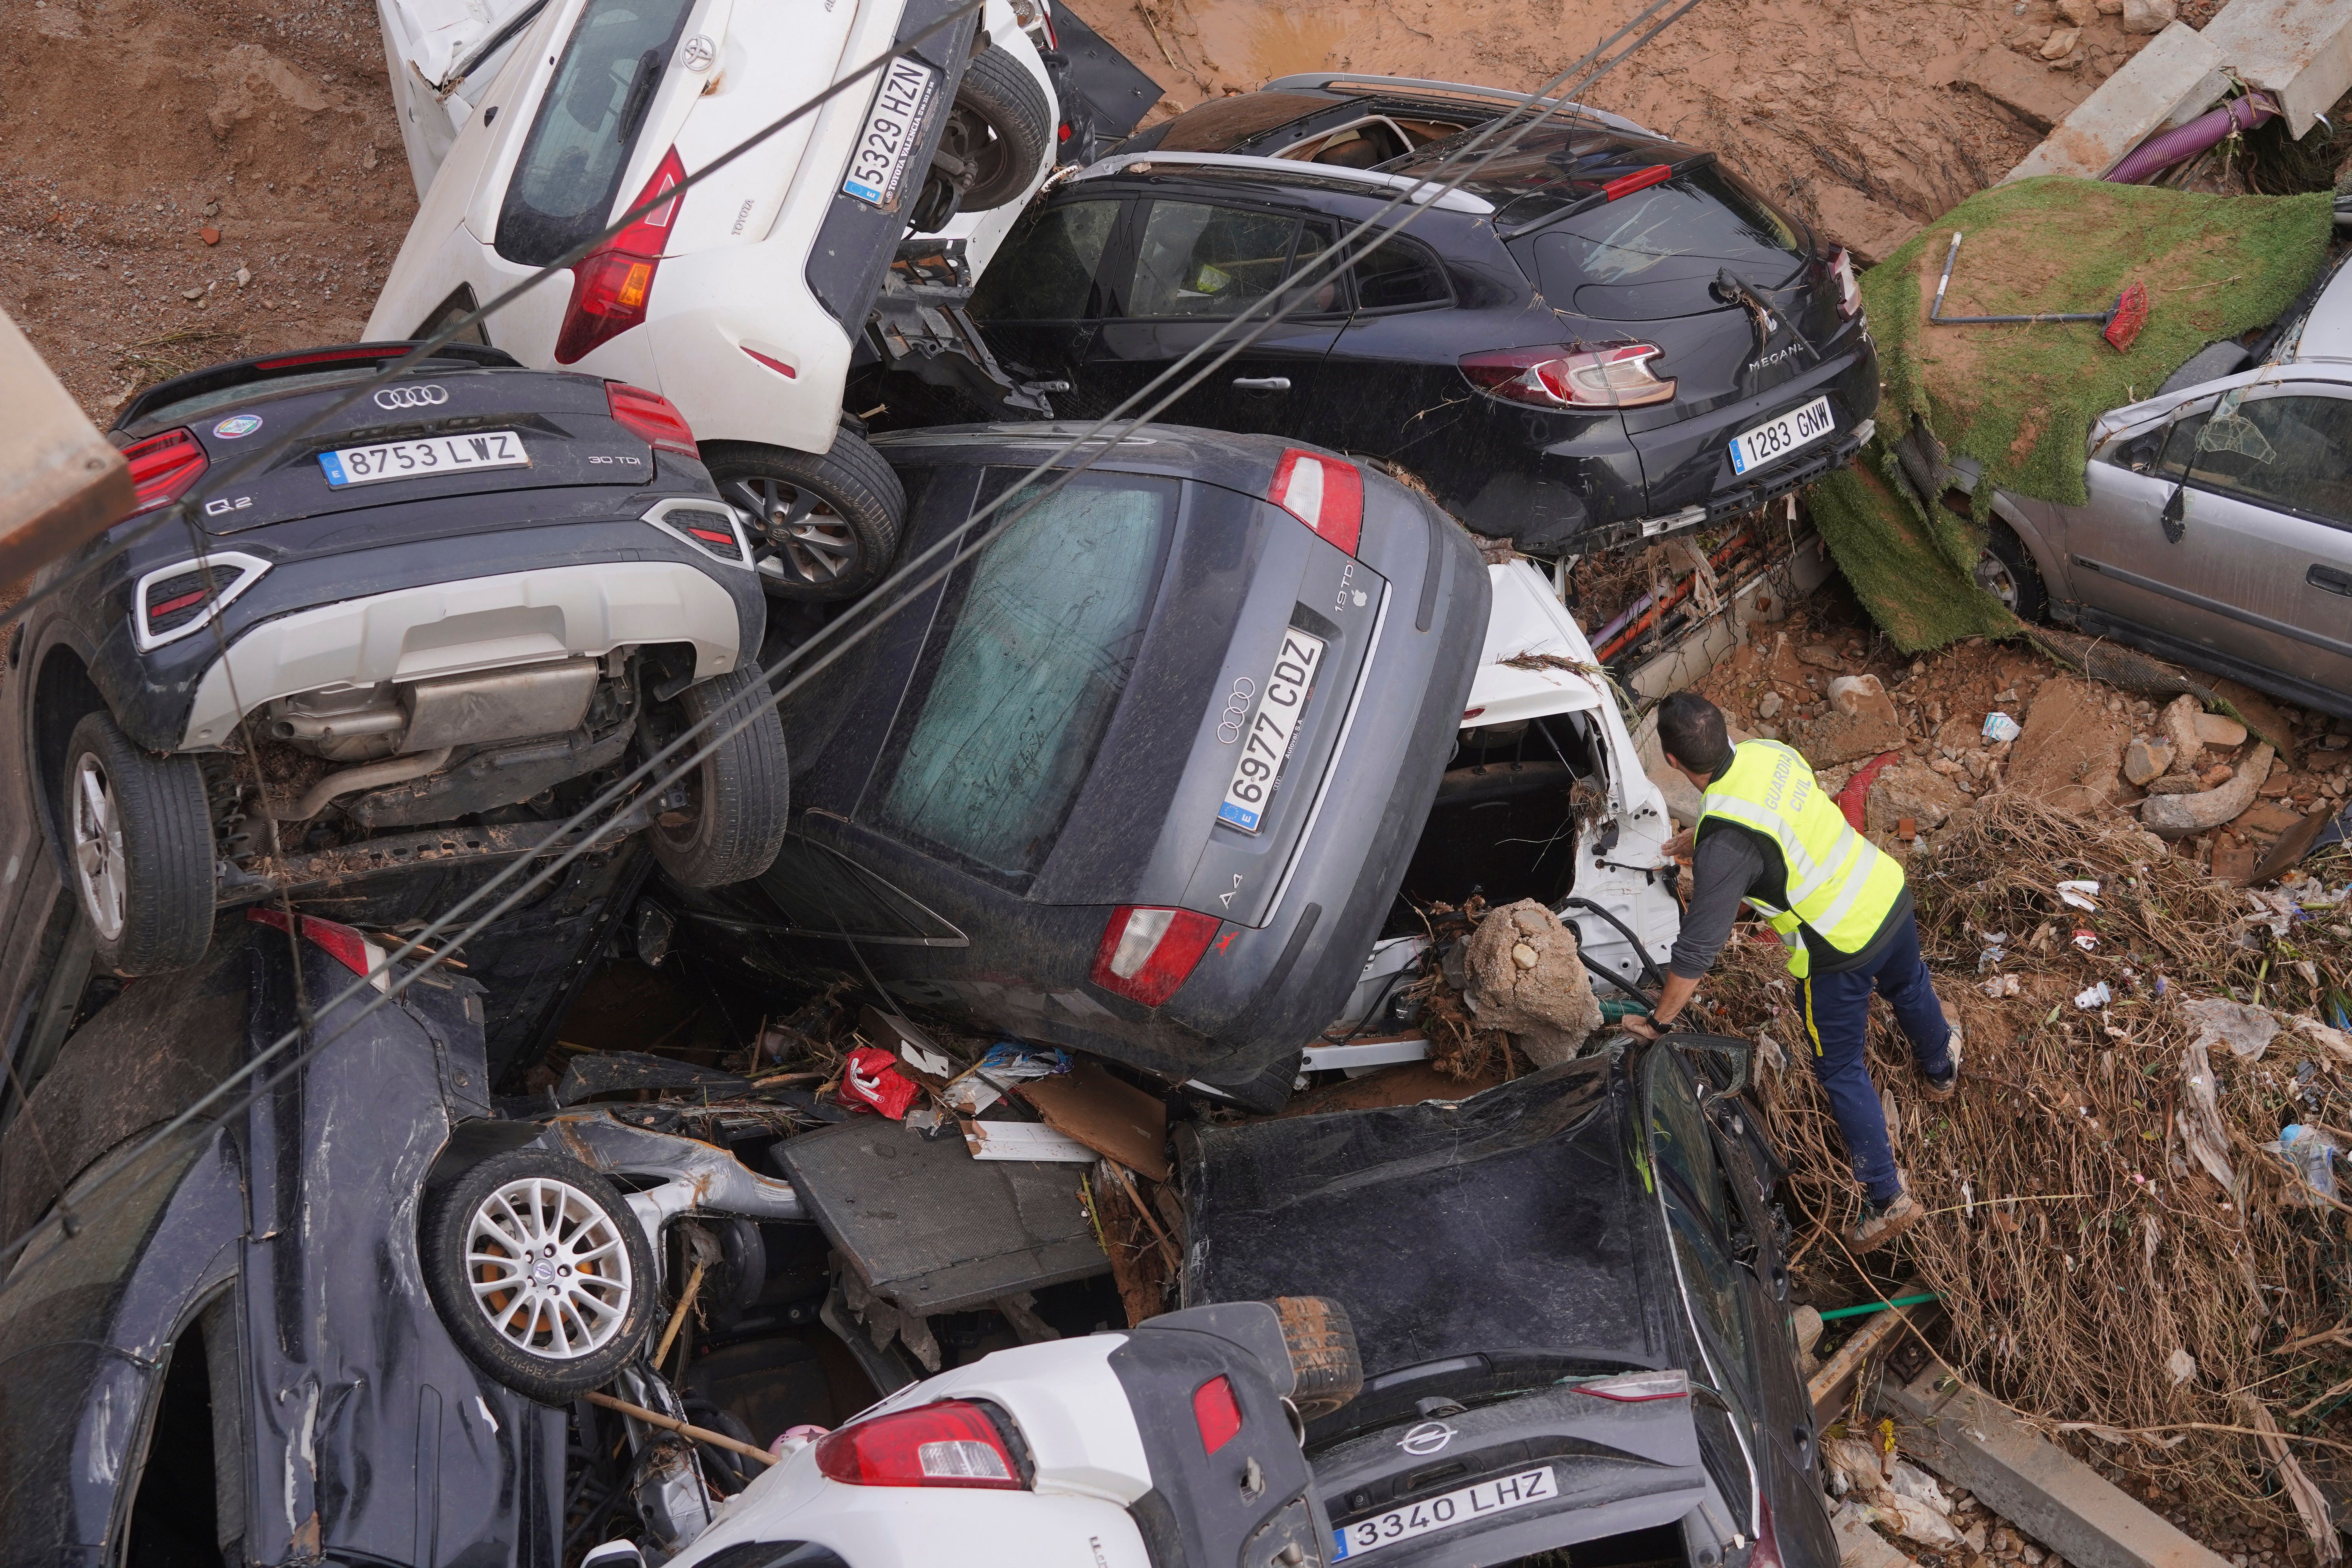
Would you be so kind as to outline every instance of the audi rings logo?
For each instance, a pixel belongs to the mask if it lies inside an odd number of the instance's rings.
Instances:
[[[428,384],[420,385],[401,385],[380,389],[373,394],[373,401],[380,407],[388,411],[427,408],[446,404],[449,398],[446,389],[439,385]]]
[[[1242,735],[1242,721],[1246,715],[1255,692],[1255,683],[1246,677],[1239,677],[1235,681],[1223,710],[1223,716],[1216,731],[1222,743],[1235,744]]]

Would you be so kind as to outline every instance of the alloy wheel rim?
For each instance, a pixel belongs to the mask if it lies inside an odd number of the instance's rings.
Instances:
[[[127,862],[118,803],[104,767],[97,756],[86,753],[79,758],[75,772],[72,808],[73,860],[82,901],[101,940],[111,941],[121,936],[126,921]]]
[[[571,1361],[594,1353],[612,1342],[627,1320],[635,1289],[627,1250],[614,1218],[584,1192],[555,1177],[530,1176],[505,1184],[480,1201],[469,1219],[466,1239],[466,1275],[476,1304],[495,1334],[537,1360]]]
[[[2017,608],[2018,590],[2014,576],[2006,564],[1988,550],[1981,555],[1973,574],[1977,584],[2013,612]]]
[[[764,577],[824,585],[844,577],[856,563],[859,547],[848,523],[825,499],[806,488],[775,478],[737,479],[730,487],[736,501],[758,518],[766,547],[758,552],[757,568]]]

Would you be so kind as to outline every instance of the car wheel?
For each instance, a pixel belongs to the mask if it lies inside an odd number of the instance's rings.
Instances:
[[[1000,206],[1024,195],[1053,146],[1053,110],[1042,89],[1008,50],[991,48],[979,55],[967,68],[941,137],[940,153],[962,161],[968,169],[956,210],[973,213]]]
[[[60,792],[71,866],[84,916],[93,927],[99,964],[123,977],[156,974],[185,967],[202,959],[209,945],[215,917],[215,855],[201,770],[191,757],[156,755],[138,747],[102,710],[84,716],[71,732]]]
[[[886,460],[862,438],[844,429],[827,454],[815,455],[785,448],[711,442],[702,445],[704,458],[725,500],[752,515],[756,564],[766,591],[774,597],[807,601],[835,601],[856,597],[877,582],[895,559],[905,509],[904,488]]]
[[[526,1148],[499,1154],[475,1165],[435,1195],[423,1230],[422,1251],[426,1284],[446,1327],[466,1354],[498,1382],[544,1404],[559,1405],[604,1384],[641,1352],[651,1323],[655,1281],[651,1247],[634,1214],[610,1183],[578,1161]]]
[[[674,721],[655,731],[663,742],[710,718],[710,725],[691,737],[679,756],[690,755],[719,732],[734,730],[679,781],[684,801],[669,805],[656,820],[649,835],[656,861],[672,879],[689,888],[713,888],[747,880],[765,871],[780,849],[789,822],[789,774],[782,727],[763,673],[753,664],[687,688],[670,705]]]
[[[2048,598],[2043,582],[2029,551],[2010,526],[1996,518],[1990,525],[1987,542],[1973,572],[1974,582],[2026,623],[2044,620]]]
[[[1363,1368],[1359,1345],[1349,1314],[1337,1300],[1317,1297],[1276,1298],[1272,1302],[1279,1320],[1297,1381],[1290,1398],[1304,1419],[1314,1420],[1340,1409],[1361,1393]]]

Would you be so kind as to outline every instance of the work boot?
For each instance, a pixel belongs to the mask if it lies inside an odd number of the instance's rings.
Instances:
[[[1949,1030],[1948,1052],[1949,1065],[1947,1072],[1941,1077],[1922,1073],[1923,1087],[1929,1097],[1940,1100],[1951,1099],[1957,1091],[1962,1057],[1963,1033],[1958,1016],[1949,1005],[1938,1003]]]
[[[1909,1193],[1907,1178],[1897,1174],[1903,1182],[1903,1190],[1892,1199],[1883,1203],[1865,1197],[1861,1219],[1847,1233],[1847,1241],[1854,1253],[1869,1252],[1888,1244],[1924,1219],[1927,1212]]]

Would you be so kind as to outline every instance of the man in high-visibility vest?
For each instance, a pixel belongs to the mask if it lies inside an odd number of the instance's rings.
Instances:
[[[1864,1047],[1873,990],[1885,996],[1912,1047],[1928,1095],[1946,1099],[1958,1089],[1961,1038],[1957,1024],[1937,1000],[1921,954],[1911,895],[1898,863],[1853,828],[1797,751],[1773,741],[1730,742],[1719,710],[1685,691],[1670,696],[1659,710],[1659,738],[1667,761],[1703,792],[1701,816],[1693,833],[1693,893],[1652,1021],[1626,1020],[1632,1031],[1649,1038],[1672,1026],[1727,941],[1742,901],[1763,916],[1783,941],[1816,1077],[1826,1092],[1865,1197],[1863,1214],[1848,1237],[1857,1251],[1883,1246],[1925,1217],[1895,1161]]]

